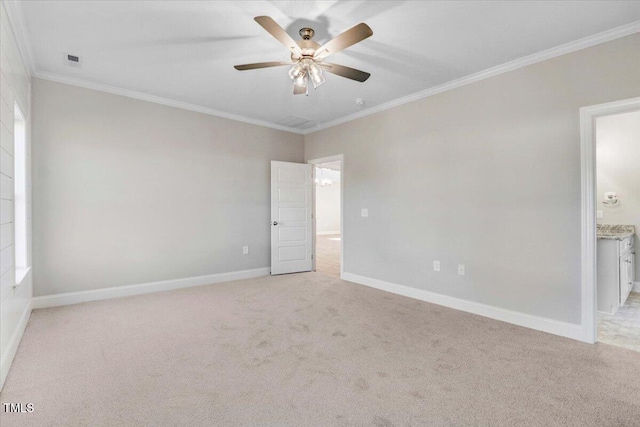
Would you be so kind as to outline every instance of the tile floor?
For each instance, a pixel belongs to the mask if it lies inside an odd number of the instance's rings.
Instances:
[[[640,293],[632,292],[623,306],[619,308],[615,315],[611,316],[606,314],[598,313],[598,341],[604,343],[633,350],[640,352]]]
[[[331,277],[340,278],[340,262],[341,236],[339,235],[318,235],[316,241],[316,271]]]

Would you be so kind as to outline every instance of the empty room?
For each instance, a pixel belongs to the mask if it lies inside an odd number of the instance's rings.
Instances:
[[[380,1],[0,0],[0,426],[638,426],[640,419],[640,1]]]

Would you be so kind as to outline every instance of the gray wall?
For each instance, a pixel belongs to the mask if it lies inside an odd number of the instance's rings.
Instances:
[[[311,159],[344,153],[344,271],[521,312],[580,324],[581,285],[580,274],[581,251],[579,107],[640,96],[640,33],[504,74],[305,136],[305,158]],[[456,263],[466,263],[466,277],[457,276]],[[433,272],[433,260],[441,260],[442,272]],[[360,218],[360,208],[369,208],[369,218]]]
[[[640,111],[608,116],[598,118],[596,122],[597,183],[597,191],[596,196],[597,210],[603,211],[603,218],[596,221],[600,224],[615,224],[634,225],[636,230],[636,248],[640,248],[640,240],[638,236],[640,232]],[[603,204],[604,192],[616,191],[619,202],[612,206]],[[635,280],[640,282],[640,258],[636,250]]]
[[[34,295],[39,296],[258,268],[269,266],[270,160],[303,162],[303,136],[100,92],[33,78],[33,103],[34,237],[33,241]],[[242,256],[242,245],[250,246],[250,255]]]

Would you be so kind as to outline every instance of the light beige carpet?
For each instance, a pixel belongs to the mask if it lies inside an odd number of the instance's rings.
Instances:
[[[2,414],[1,427],[21,425],[108,426],[352,425],[395,426],[418,425],[513,425],[634,426],[640,425],[640,354],[603,344],[589,345],[363,287],[314,273],[240,281],[162,293],[34,311],[1,397],[2,402],[34,403],[34,414]]]

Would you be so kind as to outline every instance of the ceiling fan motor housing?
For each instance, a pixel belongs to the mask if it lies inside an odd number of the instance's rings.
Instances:
[[[306,27],[299,30],[299,33],[303,40],[309,40],[313,37],[315,33],[313,29]]]
[[[318,48],[320,48],[320,45],[314,41],[310,40],[304,40],[295,41],[302,50],[302,57],[312,57],[315,53]],[[301,57],[296,55],[292,53],[291,57],[293,60],[297,60],[301,58]]]

